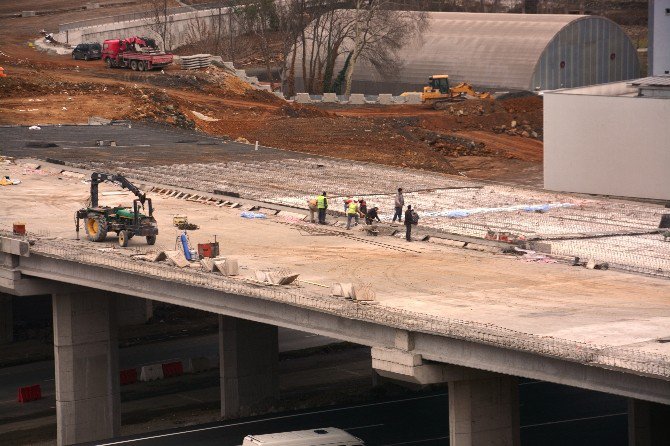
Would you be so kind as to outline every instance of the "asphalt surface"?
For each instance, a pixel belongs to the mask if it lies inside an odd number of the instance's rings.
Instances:
[[[5,421],[21,417],[28,417],[32,414],[40,414],[54,410],[55,398],[54,361],[41,361],[38,362],[0,369],[0,434],[2,430],[1,424]],[[119,367],[122,369],[192,357],[205,357],[218,356],[218,334],[203,336],[183,338],[165,342],[141,345],[119,349]],[[279,328],[279,352],[294,351],[326,345],[339,341],[320,336],[287,329]],[[16,402],[17,388],[34,384],[41,384],[43,399],[26,404],[20,404]]]
[[[341,407],[330,407],[299,412],[275,414],[266,417],[245,419],[229,422],[207,424],[90,444],[107,445],[128,445],[149,446],[190,444],[228,446],[240,445],[245,435],[330,427],[339,427],[364,440],[368,446],[431,445],[448,445],[448,395],[443,389],[434,393],[422,394],[407,398]],[[627,419],[625,399],[605,394],[580,390],[543,382],[523,381],[520,388],[521,445],[561,446],[623,446],[627,444]]]
[[[132,164],[149,165],[163,165],[202,162],[208,163],[251,160],[256,161],[267,161],[288,158],[303,158],[308,156],[300,153],[270,148],[260,147],[256,151],[254,145],[240,143],[202,133],[154,124],[133,124],[111,125],[49,125],[39,126],[41,130],[30,130],[28,126],[0,126],[0,139],[3,143],[0,155],[10,156],[18,158],[29,158],[57,160],[70,163],[83,163],[112,161]],[[97,140],[116,142],[116,146],[97,146]]]

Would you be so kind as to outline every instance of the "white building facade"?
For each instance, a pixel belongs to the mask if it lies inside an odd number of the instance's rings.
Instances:
[[[659,76],[635,80],[546,92],[544,98],[544,187],[548,190],[670,200],[670,76]]]

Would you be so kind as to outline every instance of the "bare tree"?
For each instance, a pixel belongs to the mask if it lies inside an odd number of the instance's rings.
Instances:
[[[149,0],[151,16],[148,20],[148,24],[151,30],[159,36],[163,44],[163,49],[166,51],[171,50],[172,46],[171,23],[172,23],[169,11],[169,0]]]
[[[427,13],[415,11],[395,11],[390,9],[390,3],[385,0],[356,0],[356,8],[351,11],[342,11],[343,15],[352,16],[353,30],[351,56],[345,75],[345,95],[350,95],[353,75],[357,64],[361,59],[369,61],[379,72],[388,74],[393,72],[394,68],[402,63],[398,58],[398,52],[413,40],[419,38],[428,26]]]

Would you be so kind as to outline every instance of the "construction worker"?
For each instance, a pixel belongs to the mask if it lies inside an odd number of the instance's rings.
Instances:
[[[406,238],[406,239],[409,243],[411,240],[411,233],[412,225],[414,221],[414,218],[412,208],[409,204],[405,213]]]
[[[343,199],[344,206],[343,209],[344,209],[344,213],[347,214],[348,207],[351,202],[353,199],[352,197],[348,196]]]
[[[358,225],[359,213],[359,206],[357,200],[351,200],[348,205],[346,215],[347,213],[347,225],[346,229],[350,229],[352,220],[355,220],[355,225]]]
[[[326,211],[328,207],[328,204],[325,190],[321,195],[317,196],[318,222],[320,224],[326,224]]]
[[[315,215],[318,211],[317,199],[315,198],[311,198],[313,199],[307,199],[308,208],[310,213],[310,222],[312,223],[316,223],[315,219]]]
[[[381,221],[378,215],[378,208],[377,206],[373,206],[366,214],[365,216],[365,220],[367,225],[370,225],[374,222],[375,218],[378,222],[382,222]]]
[[[368,211],[366,202],[364,199],[360,199],[359,202],[359,212],[361,217],[364,219]]]
[[[4,68],[2,67],[0,67],[0,77],[7,77],[7,76],[4,71]]]
[[[398,187],[398,191],[395,197],[395,203],[394,201],[395,208],[395,212],[393,218],[393,222],[396,222],[396,217],[401,224],[402,222],[402,210],[404,206],[404,202],[403,189]]]

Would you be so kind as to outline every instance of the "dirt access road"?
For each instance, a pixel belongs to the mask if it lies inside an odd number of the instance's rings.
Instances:
[[[91,11],[71,10],[84,2],[66,2],[58,0],[27,0],[21,4],[21,10],[53,11],[49,14],[26,18],[0,15],[0,66],[4,67],[9,77],[0,79],[0,124],[81,123],[90,116],[163,122],[234,139],[241,138],[264,145],[315,154],[465,175],[475,178],[499,179],[535,184],[541,184],[542,142],[538,139],[494,133],[494,127],[509,126],[515,121],[542,136],[542,102],[540,98],[513,99],[490,104],[472,100],[445,111],[436,111],[424,106],[379,106],[320,108],[287,103],[267,93],[252,90],[249,85],[219,69],[184,72],[173,66],[163,72],[138,73],[122,69],[109,70],[99,61],[75,61],[66,56],[50,55],[31,48],[27,43],[38,37],[40,29],[55,30],[60,23],[142,9],[136,1]],[[0,11],[1,15],[19,11],[6,5]],[[206,116],[209,120],[200,119],[193,112]]]

